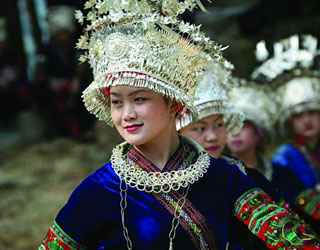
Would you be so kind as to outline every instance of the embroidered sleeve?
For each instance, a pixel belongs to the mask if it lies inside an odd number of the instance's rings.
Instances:
[[[303,221],[303,219],[301,219],[297,213],[292,209],[289,203],[288,203],[283,199],[282,199],[278,202],[277,203],[278,205],[283,208],[290,212],[290,214],[294,217],[298,218],[299,220]]]
[[[317,191],[310,189],[308,189],[299,194],[296,200],[296,205],[303,210],[303,211],[314,219],[318,221],[320,220],[320,193],[317,192]]]
[[[259,188],[255,188],[243,194],[236,202],[234,208],[234,213],[236,217],[246,225],[252,233],[264,241],[268,248],[272,249],[289,250],[311,250],[320,249],[320,241],[310,229],[297,218],[292,216],[289,212],[272,201],[271,197]]]
[[[48,231],[47,235],[38,250],[86,250],[86,248],[78,243],[69,236],[60,228],[56,222],[54,222],[50,227]]]

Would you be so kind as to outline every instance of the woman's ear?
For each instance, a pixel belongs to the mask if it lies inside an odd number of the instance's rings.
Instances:
[[[175,114],[180,110],[181,104],[182,103],[180,103],[175,100],[171,100],[170,107],[170,113]]]

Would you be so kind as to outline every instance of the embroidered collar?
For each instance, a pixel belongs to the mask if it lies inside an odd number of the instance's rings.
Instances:
[[[122,143],[114,148],[111,158],[112,167],[121,180],[125,182],[129,187],[136,188],[140,191],[153,192],[158,193],[162,192],[167,193],[173,190],[178,190],[182,187],[185,187],[192,184],[205,174],[210,164],[210,158],[207,152],[202,147],[192,140],[184,136],[180,136],[182,143],[193,147],[197,153],[198,156],[196,160],[188,166],[183,169],[175,169],[180,164],[176,164],[179,158],[174,156],[184,152],[184,147],[181,153],[179,148],[173,157],[166,167],[165,171],[162,172],[157,168],[147,159],[139,153],[134,151],[127,142]],[[148,170],[143,168],[134,162],[136,161],[144,161],[148,166]],[[128,156],[132,159],[128,163]]]
[[[194,163],[194,159],[195,159],[197,155],[195,150],[192,147],[192,146],[181,141],[180,145],[178,147],[172,155],[170,156],[168,161],[164,167],[161,171],[161,172],[165,172],[176,171],[180,169],[184,169],[185,167],[191,165],[189,164]],[[146,157],[138,151],[135,147],[131,147],[127,153],[128,159],[132,164],[137,164],[143,171],[150,172],[159,172],[159,168],[158,168]]]

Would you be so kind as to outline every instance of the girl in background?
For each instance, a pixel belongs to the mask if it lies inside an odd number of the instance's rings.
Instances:
[[[271,180],[272,174],[272,170],[271,165],[264,155],[265,146],[272,141],[272,137],[274,134],[274,129],[275,115],[277,111],[277,106],[270,94],[270,92],[265,87],[247,83],[245,86],[235,88],[230,91],[230,96],[235,106],[245,114],[245,118],[244,125],[237,135],[235,135],[227,141],[227,146],[230,151],[232,156],[236,157],[242,161],[250,169],[255,169],[262,173],[268,180]]]
[[[291,201],[296,203],[305,211],[320,222],[320,157],[320,146],[319,142],[320,130],[320,79],[304,77],[306,78],[295,78],[284,85],[277,90],[281,98],[281,112],[279,118],[279,123],[282,134],[286,133],[292,141],[279,147],[273,156],[272,161],[274,170],[273,177],[274,182]]]
[[[274,56],[269,58],[264,42],[260,42],[257,47],[257,55],[265,61],[252,73],[252,78],[262,83],[267,84],[274,88],[278,98],[279,105],[277,114],[278,137],[283,136],[287,138],[293,139],[293,142],[285,144],[278,148],[272,158],[272,164],[273,168],[272,181],[289,203],[294,204],[300,209],[319,223],[320,215],[320,204],[319,185],[320,181],[319,168],[319,162],[320,107],[320,84],[318,60],[319,51],[316,38],[309,35],[299,36],[295,35],[274,44]]]

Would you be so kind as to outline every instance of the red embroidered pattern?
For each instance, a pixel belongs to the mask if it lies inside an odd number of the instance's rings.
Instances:
[[[75,241],[70,237],[58,226],[56,222],[54,222],[49,229],[46,237],[43,242],[39,248],[39,250],[85,250],[86,248],[82,246]]]
[[[250,231],[264,241],[268,248],[272,249],[291,250],[311,250],[320,249],[320,242],[308,227],[302,223],[299,219],[294,217],[285,209],[280,207],[272,201],[271,197],[258,188],[247,192],[240,197],[235,204],[234,211],[235,216],[241,221],[248,226]]]
[[[310,189],[304,191],[300,194],[299,195],[296,200],[296,204],[305,212],[309,215],[316,220],[320,220],[320,195],[317,191]]]
[[[151,193],[168,211],[172,215],[174,215],[176,208],[182,209],[181,216],[179,220],[180,224],[189,235],[193,243],[197,249],[216,249],[215,242],[213,234],[208,225],[206,219],[194,205],[186,198],[185,201],[184,206],[181,208],[179,200],[183,196],[178,192],[172,191],[167,194],[161,194]],[[135,162],[139,167],[145,171],[155,172],[160,170],[149,160],[140,153],[134,148],[131,148],[128,153],[129,159]],[[165,168],[167,171],[171,171],[178,170],[183,164],[183,154],[186,153],[181,145],[174,156],[170,161]]]

